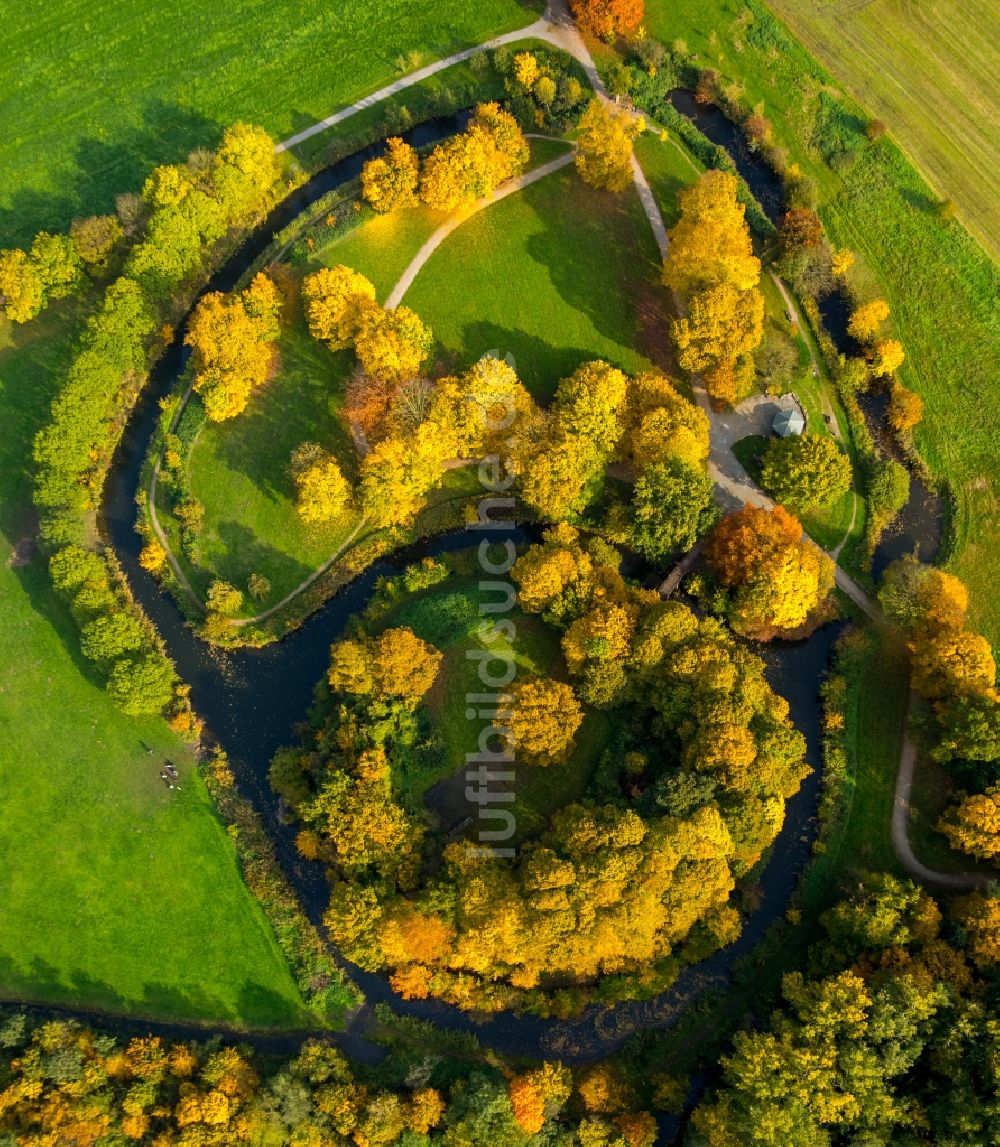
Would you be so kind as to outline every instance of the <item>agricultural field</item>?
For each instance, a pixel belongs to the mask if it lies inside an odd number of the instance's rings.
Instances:
[[[0,994],[13,999],[41,999],[97,1009],[259,1027],[301,1025],[307,1013],[272,931],[241,880],[233,846],[214,813],[187,750],[160,719],[127,717],[115,708],[79,652],[79,633],[50,586],[44,560],[33,546],[29,483],[30,443],[46,412],[75,324],[71,311],[60,307],[37,325],[15,330],[0,324],[0,416],[8,430],[0,444],[0,598],[3,604],[0,632],[0,776],[3,927],[0,931]],[[182,774],[179,790],[168,790],[157,774],[164,758],[173,760]]]
[[[487,0],[472,6],[453,0],[437,5],[431,15],[415,0],[356,0],[320,8],[303,0],[285,0],[265,6],[246,0],[208,6],[185,0],[172,6],[95,4],[80,0],[60,0],[40,13],[37,8],[4,0],[0,7],[4,33],[0,62],[6,130],[0,146],[0,247],[24,241],[42,228],[63,229],[74,216],[112,210],[117,193],[138,190],[153,165],[181,160],[194,148],[215,146],[223,126],[240,119],[261,124],[279,140],[331,113],[339,107],[431,61],[534,21],[539,13],[530,5],[513,0]]]
[[[1000,202],[995,191],[1000,171],[1000,62],[994,47],[1000,38],[1000,5],[994,0],[979,0],[955,5],[918,5],[899,0],[877,0],[871,3],[815,3],[808,0],[772,0],[770,5],[803,44],[845,87],[854,98],[886,123],[890,131],[939,196],[954,199],[960,220],[994,257],[1000,256]]]
[[[947,566],[971,587],[973,621],[995,644],[1000,643],[1000,603],[989,571],[1000,565],[1000,535],[986,525],[1000,513],[1000,427],[991,396],[1000,373],[1000,316],[995,305],[1000,278],[997,266],[958,222],[939,219],[936,196],[889,137],[869,145],[864,136],[865,114],[858,107],[839,117],[822,98],[823,87],[845,77],[831,77],[758,0],[738,4],[727,0],[652,0],[647,6],[648,32],[670,45],[678,41],[690,61],[717,69],[725,81],[737,81],[749,106],[760,104],[774,127],[775,139],[818,185],[820,213],[832,242],[860,255],[850,279],[862,298],[884,296],[892,310],[890,333],[901,339],[908,357],[899,374],[902,382],[925,398],[925,417],[915,434],[916,447],[934,474],[948,481],[955,493],[954,547]],[[832,167],[823,154],[840,157]]]

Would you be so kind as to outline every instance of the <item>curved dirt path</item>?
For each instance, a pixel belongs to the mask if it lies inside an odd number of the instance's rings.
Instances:
[[[918,754],[916,745],[909,732],[909,728],[914,708],[914,700],[912,692],[904,730],[891,819],[891,836],[894,850],[901,863],[910,874],[922,882],[946,889],[967,891],[981,889],[1000,877],[998,873],[941,873],[928,868],[916,857],[909,839],[910,800]]]

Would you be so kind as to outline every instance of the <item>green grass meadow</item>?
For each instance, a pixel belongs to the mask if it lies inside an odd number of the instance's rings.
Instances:
[[[901,381],[926,399],[926,415],[916,434],[916,446],[936,476],[947,479],[956,494],[955,547],[948,567],[969,584],[972,595],[971,622],[1000,645],[1000,595],[996,595],[992,571],[1000,566],[1000,535],[992,526],[1000,512],[1000,419],[996,412],[996,384],[1000,374],[1000,313],[995,306],[1000,280],[997,266],[957,221],[943,222],[937,214],[938,198],[890,137],[870,145],[864,137],[865,114],[848,106],[842,121],[832,126],[824,119],[822,95],[836,89],[834,81],[779,22],[760,20],[745,0],[648,0],[645,19],[650,34],[670,45],[681,40],[690,58],[742,86],[744,103],[760,105],[774,126],[775,139],[817,184],[821,213],[832,243],[859,254],[851,279],[863,297],[884,296],[892,309],[888,332],[901,340],[909,357],[900,372]],[[820,147],[831,130],[841,131],[856,147],[856,158],[836,171],[824,160]],[[981,54],[977,48],[966,64],[974,72]],[[783,0],[778,8],[805,7],[794,0]],[[969,81],[988,88],[988,76]]]
[[[187,463],[190,492],[205,505],[205,521],[199,536],[199,560],[187,570],[196,589],[203,595],[214,578],[226,579],[245,592],[251,572],[268,577],[272,592],[259,603],[247,597],[245,613],[254,614],[282,599],[334,553],[358,524],[358,515],[351,513],[321,528],[306,526],[296,512],[290,459],[294,449],[305,442],[318,442],[336,455],[345,474],[353,479],[357,460],[348,430],[339,416],[345,382],[353,363],[351,352],[332,353],[313,338],[299,312],[285,328],[280,341],[281,366],[274,379],[254,397],[243,415],[224,423],[206,423],[194,443]]]
[[[63,604],[51,591],[43,558],[31,549],[34,521],[30,503],[30,442],[45,416],[77,322],[67,307],[58,307],[34,324],[14,330],[0,325],[0,414],[6,431],[0,441],[0,769],[0,905],[0,997],[38,1000],[169,1018],[225,1022],[247,1026],[291,1026],[305,1019],[301,999],[267,922],[241,880],[233,845],[213,812],[187,752],[161,720],[128,718],[115,709],[78,650],[78,633]],[[163,758],[172,759],[183,774],[180,788],[169,791],[157,775]],[[147,756],[140,740],[156,750]]]
[[[431,256],[403,300],[432,326],[441,349],[442,369],[464,369],[492,348],[514,356],[519,377],[538,399],[545,401],[552,397],[557,382],[589,359],[602,358],[630,373],[650,368],[654,356],[661,356],[668,340],[658,284],[659,259],[655,241],[633,187],[617,196],[585,187],[572,166],[558,171],[469,219]]]
[[[39,228],[63,229],[74,216],[112,210],[116,194],[139,189],[151,166],[184,158],[192,148],[214,146],[224,125],[240,119],[259,123],[280,140],[360,97],[431,61],[532,22],[538,15],[534,5],[513,0],[482,0],[474,5],[451,0],[428,7],[413,0],[350,0],[321,6],[306,0],[281,0],[265,5],[249,0],[214,5],[181,0],[171,5],[92,3],[81,0],[55,0],[44,7],[1,0],[0,87],[4,94],[4,132],[0,144],[0,246],[26,242]]]

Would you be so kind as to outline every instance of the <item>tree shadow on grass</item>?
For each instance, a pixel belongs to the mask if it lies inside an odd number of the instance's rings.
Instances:
[[[586,316],[601,335],[620,345],[633,348],[637,343],[636,297],[639,287],[647,288],[656,281],[657,260],[654,240],[631,189],[619,196],[578,185],[560,202],[560,210],[545,213],[545,231],[528,236],[525,249],[532,259],[546,268],[553,286],[565,303]]]
[[[216,531],[226,550],[226,559],[222,564],[224,578],[245,592],[250,574],[256,573],[266,577],[277,587],[287,585],[293,588],[312,573],[312,568],[263,542],[246,526],[233,522],[224,522],[219,524]]]
[[[302,1013],[292,1002],[271,989],[251,980],[244,981],[235,991],[235,1001],[226,1002],[196,985],[181,987],[158,978],[145,979],[139,994],[126,996],[113,986],[80,970],[67,972],[36,956],[23,964],[0,954],[0,997],[50,1002],[54,1010],[68,1009],[84,1013],[82,1018],[112,1029],[129,1032],[142,1025],[141,1016],[177,1023],[178,1038],[185,1038],[185,1025],[220,1023],[229,1026],[288,1026],[303,1022]],[[151,951],[149,969],[154,972],[170,954]],[[45,1016],[46,1003],[35,1002],[24,1010]]]
[[[293,338],[283,339],[278,374],[251,402],[247,410],[230,424],[217,429],[215,447],[219,457],[230,469],[246,476],[256,487],[272,499],[295,499],[291,468],[291,453],[304,442],[316,442],[334,454],[349,482],[357,479],[357,459],[350,433],[339,413],[347,375],[353,362],[353,351],[331,353],[304,332],[304,323]]]
[[[463,344],[468,350],[468,360],[458,364],[465,370],[486,353],[494,350],[501,358],[512,354],[518,376],[539,403],[546,406],[552,401],[559,380],[572,374],[583,363],[591,360],[596,356],[591,351],[577,348],[557,347],[536,336],[509,329],[484,319],[465,325],[462,335]]]
[[[195,148],[215,148],[221,135],[222,125],[198,112],[161,99],[151,99],[140,110],[141,121],[117,133],[113,143],[89,136],[78,141],[72,158],[59,165],[59,192],[29,187],[20,188],[13,195],[9,206],[0,208],[0,247],[12,244],[27,245],[39,230],[65,231],[74,217],[114,212],[116,195],[138,191],[154,166],[182,161]]]

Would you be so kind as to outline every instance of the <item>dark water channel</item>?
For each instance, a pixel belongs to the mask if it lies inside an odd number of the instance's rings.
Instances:
[[[675,88],[668,94],[670,102],[676,110],[693,122],[707,139],[726,150],[739,173],[771,222],[777,226],[785,210],[785,192],[781,177],[750,147],[742,130],[715,105],[698,103],[691,89]]]
[[[481,540],[477,531],[457,530],[411,547],[375,564],[285,639],[261,650],[217,651],[196,638],[177,607],[137,561],[143,541],[137,533],[135,496],[143,460],[156,426],[159,400],[175,384],[185,362],[181,332],[156,369],[128,424],[104,490],[103,527],[122,564],[135,595],[163,637],[183,679],[191,686],[193,706],[229,755],[242,793],[252,802],[274,839],[279,859],[311,919],[318,923],[327,902],[327,889],[322,866],[302,860],[294,849],[294,828],[283,824],[266,773],[275,750],[295,740],[294,728],[305,716],[328,663],[329,647],[352,615],[365,607],[378,576],[391,574],[421,556],[469,547]],[[809,853],[820,782],[820,710],[817,687],[840,627],[828,626],[805,642],[772,645],[762,651],[771,685],[789,699],[795,724],[807,735],[809,760],[815,770],[787,806],[785,825],[760,880],[758,903],[737,943],[697,966],[686,969],[674,987],[656,1000],[591,1008],[578,1020],[558,1021],[508,1014],[477,1026],[460,1010],[434,1001],[404,1001],[396,997],[383,977],[349,969],[371,1004],[389,1000],[397,1012],[429,1019],[444,1027],[474,1031],[483,1042],[506,1053],[581,1061],[608,1055],[637,1029],[670,1026],[705,989],[724,986],[735,960],[749,952],[771,923],[780,918]],[[322,194],[357,175],[374,146],[322,172],[288,199],[212,279],[205,290],[229,290],[281,229]],[[406,133],[411,143],[429,143],[462,128],[463,117],[449,117]],[[528,540],[523,530],[510,535],[517,543]]]

